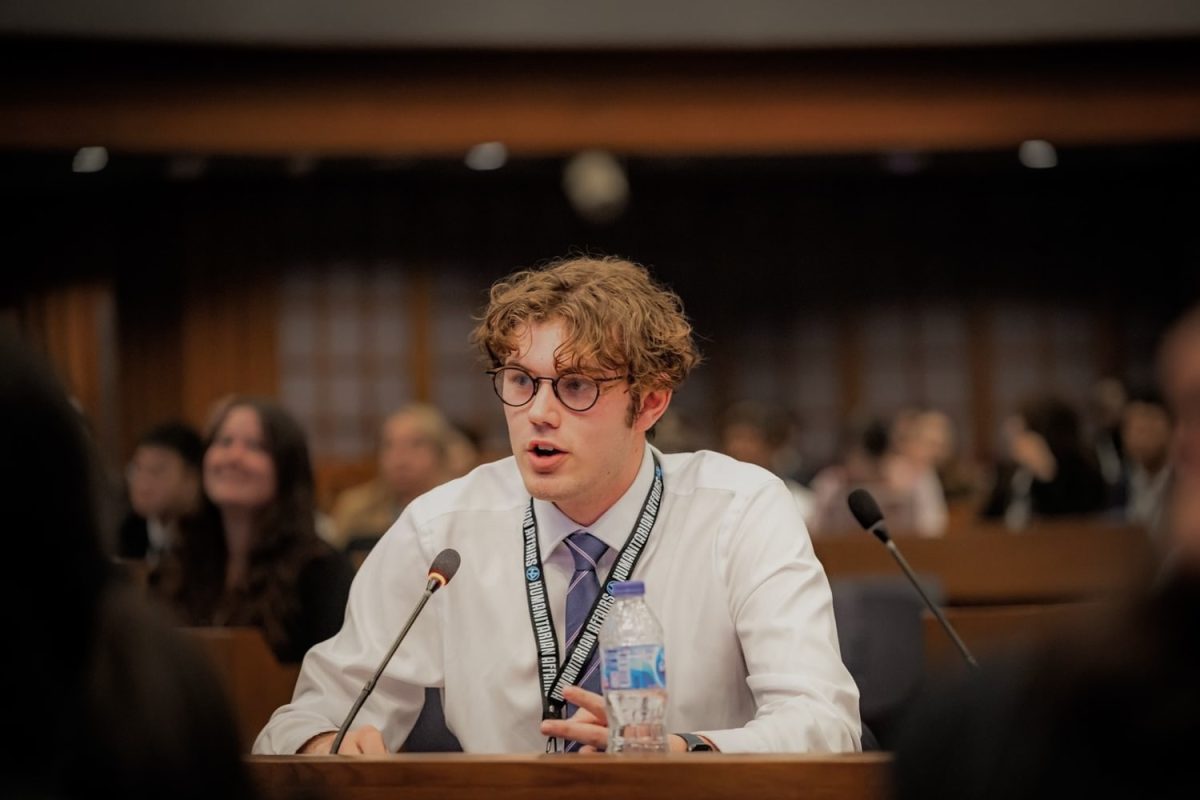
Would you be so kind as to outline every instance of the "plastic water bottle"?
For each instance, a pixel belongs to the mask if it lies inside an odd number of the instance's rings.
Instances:
[[[645,602],[643,581],[614,582],[611,590],[615,600],[600,631],[602,685],[608,721],[608,753],[646,753],[667,751],[667,737],[664,723],[667,705],[665,658],[662,627]]]

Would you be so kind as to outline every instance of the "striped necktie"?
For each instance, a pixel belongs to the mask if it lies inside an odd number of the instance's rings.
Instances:
[[[609,546],[586,531],[576,531],[563,540],[574,558],[575,568],[567,593],[566,604],[566,638],[564,653],[568,652],[582,631],[592,607],[600,591],[596,567]],[[583,688],[598,694],[601,690],[601,685],[597,653],[593,652],[592,656],[585,665],[577,684]],[[569,753],[578,750],[579,744],[573,741],[568,741],[565,748]],[[577,706],[567,703],[567,717],[575,713]]]

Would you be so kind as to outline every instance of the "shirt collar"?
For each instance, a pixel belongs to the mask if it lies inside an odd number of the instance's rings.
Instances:
[[[647,443],[644,448],[641,466],[631,486],[597,521],[585,529],[606,543],[613,552],[619,551],[634,528],[653,480],[653,466],[652,449]],[[538,527],[538,544],[544,557],[554,550],[568,535],[581,529],[580,525],[561,512],[553,503],[534,498],[533,505]]]

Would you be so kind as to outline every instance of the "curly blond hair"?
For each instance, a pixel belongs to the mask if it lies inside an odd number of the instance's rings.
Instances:
[[[628,376],[631,398],[630,423],[641,408],[641,398],[646,391],[677,388],[701,359],[679,296],[653,280],[643,266],[621,258],[584,256],[558,260],[540,268],[519,271],[495,283],[490,290],[490,301],[471,337],[493,367],[502,366],[517,349],[524,325],[552,320],[563,320],[567,337],[555,353],[558,372],[576,371],[594,374],[622,374]]]

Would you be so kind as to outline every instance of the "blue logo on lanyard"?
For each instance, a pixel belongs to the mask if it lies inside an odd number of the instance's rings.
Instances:
[[[526,576],[528,581],[536,581],[540,576],[540,569],[536,566],[529,566],[526,571]]]
[[[611,595],[614,593],[614,588],[616,581],[611,581],[607,583],[606,588],[607,593]]]

